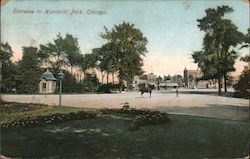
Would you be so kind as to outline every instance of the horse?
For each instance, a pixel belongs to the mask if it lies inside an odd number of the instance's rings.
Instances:
[[[141,95],[142,97],[144,93],[147,92],[149,93],[151,99],[152,90],[153,86],[152,85],[148,85],[148,87],[145,87],[145,85],[138,90],[141,92]]]

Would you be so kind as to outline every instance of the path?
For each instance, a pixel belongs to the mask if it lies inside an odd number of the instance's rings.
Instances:
[[[237,109],[238,108],[239,120],[248,120],[248,108],[249,100],[236,98],[228,97],[217,96],[213,94],[198,94],[180,93],[178,98],[174,92],[158,92],[156,91],[152,93],[152,98],[149,98],[149,94],[147,93],[142,97],[139,92],[123,92],[119,94],[84,94],[62,95],[62,105],[69,106],[79,107],[96,108],[121,108],[121,103],[128,102],[131,107],[142,108],[147,108],[155,110],[158,110],[170,113],[175,113],[205,116],[220,118],[232,119],[236,119]],[[57,105],[59,99],[58,95],[3,95],[3,100],[8,101],[14,102],[33,103],[43,103],[51,105]]]

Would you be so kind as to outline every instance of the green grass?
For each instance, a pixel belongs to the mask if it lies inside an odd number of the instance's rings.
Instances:
[[[248,123],[244,122],[206,118],[178,115],[170,115],[171,123],[163,125],[142,127],[139,131],[129,131],[129,125],[133,117],[130,115],[124,115],[112,113],[93,119],[71,121],[42,127],[26,128],[15,128],[2,129],[1,140],[2,154],[12,157],[29,158],[93,158],[179,158],[230,157],[230,158],[243,157],[243,153],[248,139],[247,133]],[[53,112],[65,112],[76,111],[76,108],[53,107]]]

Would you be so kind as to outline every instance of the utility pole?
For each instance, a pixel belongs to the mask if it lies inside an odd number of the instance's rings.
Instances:
[[[1,95],[2,85],[2,61],[4,60],[0,59],[0,103],[2,99]]]

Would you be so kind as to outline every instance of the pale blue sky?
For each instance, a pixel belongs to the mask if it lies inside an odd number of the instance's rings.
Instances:
[[[31,45],[36,46],[47,43],[55,38],[57,33],[70,33],[78,37],[82,53],[90,53],[92,48],[99,47],[105,42],[99,37],[99,33],[104,31],[103,27],[105,26],[109,28],[124,21],[132,23],[141,30],[148,40],[148,51],[147,55],[144,59],[145,64],[144,68],[146,72],[151,72],[151,65],[153,72],[160,75],[167,74],[173,74],[182,72],[185,66],[192,70],[198,67],[192,61],[190,54],[194,51],[200,49],[203,35],[197,26],[196,19],[204,17],[206,8],[213,7],[220,5],[228,5],[234,8],[234,12],[228,16],[238,27],[244,34],[249,26],[249,5],[239,0],[196,0],[174,1],[72,1],[56,1],[28,0],[26,1],[10,1],[1,8],[1,38],[3,42],[8,41],[16,53],[16,57],[20,57],[21,50],[22,46],[27,46]],[[38,9],[43,11],[47,9],[53,10],[70,9],[80,9],[85,10],[89,9],[104,10],[107,14],[101,16],[95,15],[65,15],[61,14],[57,15],[33,14],[14,14],[13,9],[32,9],[36,10]]]

